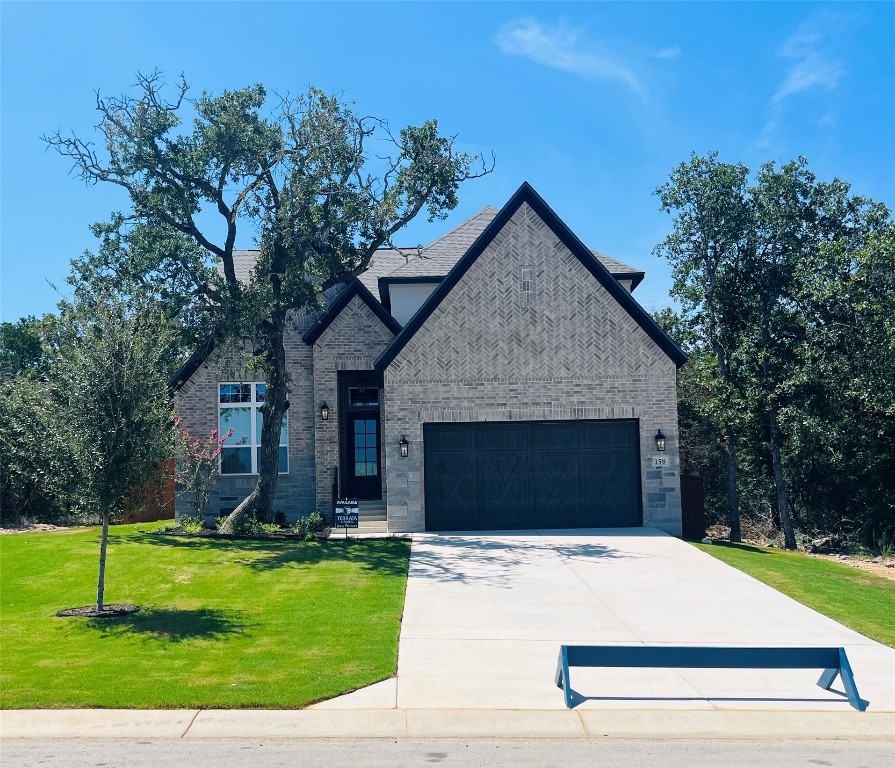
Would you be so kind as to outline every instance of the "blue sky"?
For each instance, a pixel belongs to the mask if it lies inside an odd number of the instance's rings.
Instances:
[[[458,135],[461,149],[496,153],[496,173],[461,188],[461,206],[443,223],[416,222],[396,239],[400,244],[426,243],[487,204],[499,206],[527,179],[588,245],[645,270],[648,276],[635,294],[649,310],[669,305],[669,269],[650,252],[669,230],[670,218],[660,212],[653,191],[690,152],[720,151],[723,160],[751,165],[806,156],[818,177],[848,179],[855,192],[895,205],[895,3],[313,3],[7,2],[0,4],[2,116],[0,153],[2,320],[51,311],[59,297],[48,283],[64,291],[69,260],[94,244],[87,225],[127,206],[115,188],[89,187],[68,176],[65,159],[45,151],[39,135],[60,128],[91,136],[95,124],[94,89],[117,94],[133,85],[136,72],[159,68],[173,77],[183,72],[194,89],[218,92],[259,81],[276,93],[299,93],[311,84],[355,100],[359,111],[386,118],[395,127],[437,116],[443,131]],[[248,234],[238,246],[253,247]]]

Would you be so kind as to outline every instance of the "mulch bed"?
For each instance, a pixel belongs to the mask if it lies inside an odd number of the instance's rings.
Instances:
[[[58,611],[56,615],[60,617],[76,617],[99,618],[106,618],[125,615],[135,613],[141,609],[137,606],[132,604],[109,604],[104,606],[102,612],[97,611],[95,605],[71,608]]]

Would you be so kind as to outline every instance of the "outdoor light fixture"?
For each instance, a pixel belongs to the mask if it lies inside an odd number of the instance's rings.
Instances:
[[[665,450],[665,446],[666,438],[664,434],[659,429],[655,436],[656,449],[661,452]]]
[[[404,458],[408,457],[409,453],[409,444],[405,436],[402,435],[401,439],[399,443],[400,449],[400,457]]]
[[[320,409],[321,419],[326,422],[329,418],[330,409],[325,400]]]

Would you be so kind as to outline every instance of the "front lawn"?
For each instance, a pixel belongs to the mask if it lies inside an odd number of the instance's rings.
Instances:
[[[394,539],[312,542],[289,540],[226,540],[150,533],[159,524],[138,524],[110,529],[105,602],[139,604],[141,612],[112,619],[57,618],[55,611],[94,602],[100,530],[4,535],[0,541],[0,705],[4,708],[84,707],[131,708],[297,708],[394,676],[410,546],[408,542]]]
[[[895,582],[828,560],[810,557],[802,553],[742,544],[716,543],[711,545],[695,544],[698,548],[823,614],[879,642],[895,648]]]

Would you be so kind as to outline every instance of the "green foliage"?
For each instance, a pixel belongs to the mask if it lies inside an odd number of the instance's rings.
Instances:
[[[63,317],[66,333],[66,346],[51,362],[49,379],[54,390],[56,403],[63,409],[65,438],[75,449],[81,470],[79,487],[74,489],[89,513],[114,517],[122,512],[132,491],[156,477],[159,464],[173,455],[172,410],[165,376],[159,361],[171,336],[166,320],[154,307],[141,303],[133,304],[112,295],[69,306]]]
[[[3,631],[0,635],[0,708],[122,707],[127,708],[299,708],[394,676],[410,545],[397,539],[303,544],[281,539],[246,540],[154,534],[155,523],[113,527],[114,555],[109,561],[110,600],[140,604],[139,614],[100,621],[55,618],[56,610],[89,603],[87,586],[95,575],[98,528],[75,532],[22,534],[3,538],[0,566],[0,592],[3,596]]]
[[[703,476],[709,512],[717,520],[732,520],[740,508],[753,519],[784,530],[788,546],[795,546],[795,530],[845,533],[868,544],[895,527],[895,353],[895,229],[886,206],[851,194],[848,183],[817,181],[803,158],[781,166],[766,164],[759,169],[751,186],[745,166],[723,164],[714,154],[680,165],[659,192],[664,210],[675,213],[673,233],[655,250],[674,265],[674,293],[682,302],[681,314],[667,310],[656,318],[686,349],[691,359],[678,373],[682,471]],[[728,480],[733,472],[736,492],[731,496]]]
[[[22,373],[0,383],[0,519],[5,523],[16,523],[24,520],[42,522],[63,522],[77,516],[79,508],[76,490],[81,485],[83,468],[78,455],[78,447],[68,440],[65,413],[57,390],[47,381],[29,373]]]
[[[0,381],[28,372],[35,372],[40,368],[44,358],[44,337],[47,326],[53,322],[49,315],[43,321],[29,315],[16,323],[0,322]]]
[[[45,141],[74,162],[74,169],[87,183],[112,182],[127,191],[132,210],[95,229],[101,240],[100,251],[75,263],[75,284],[89,294],[106,285],[138,284],[141,293],[163,304],[169,314],[182,318],[184,326],[240,348],[244,339],[251,339],[249,366],[266,374],[267,386],[261,442],[262,461],[256,488],[237,508],[223,530],[234,530],[239,517],[254,509],[269,520],[278,480],[278,444],[288,391],[284,336],[289,311],[318,309],[320,293],[365,271],[374,252],[425,208],[430,220],[443,217],[457,205],[457,190],[462,181],[491,172],[480,157],[455,151],[453,138],[440,135],[435,119],[392,133],[384,121],[356,114],[353,105],[312,87],[297,99],[283,99],[270,108],[262,85],[186,100],[188,87],[181,79],[170,101],[160,74],[138,75],[137,94],[97,98],[102,150],[76,135],[51,134]],[[239,226],[247,226],[261,247],[250,283],[238,281],[233,255]]]
[[[204,520],[199,517],[189,516],[181,516],[178,521],[180,528],[184,533],[193,535],[201,533],[204,528]]]
[[[318,511],[313,511],[308,516],[299,518],[292,527],[293,533],[304,539],[309,541],[319,537],[322,534],[326,534],[328,530],[325,519]]]

